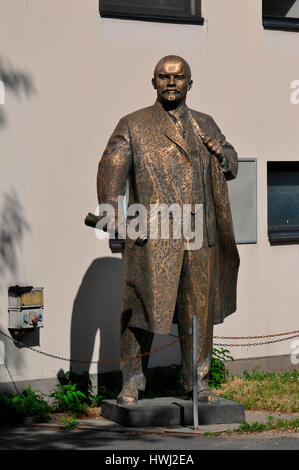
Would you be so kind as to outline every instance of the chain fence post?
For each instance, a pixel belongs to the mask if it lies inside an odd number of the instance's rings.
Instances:
[[[192,321],[192,340],[193,346],[192,350],[193,354],[193,412],[194,430],[198,429],[198,387],[197,366],[197,316],[193,314]]]

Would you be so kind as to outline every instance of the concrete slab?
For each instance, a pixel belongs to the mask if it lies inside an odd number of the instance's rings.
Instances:
[[[121,405],[116,403],[116,400],[104,400],[102,404],[102,416],[110,420],[125,426],[132,427],[141,427],[188,426],[193,425],[193,410],[192,401],[171,397],[161,397],[159,398],[139,400],[137,404],[133,405]],[[245,420],[245,412],[244,405],[220,397],[218,401],[211,403],[205,403],[199,402],[198,407],[198,417],[199,425],[216,424],[224,424],[239,423]]]
[[[199,425],[198,429],[194,430],[192,426],[179,426],[160,427],[158,426],[141,428],[143,427],[127,427],[108,420],[107,420],[105,424],[104,420],[79,420],[79,429],[95,429],[105,431],[124,432],[148,434],[156,434],[189,435],[201,435],[205,433],[209,433],[224,432],[229,430],[233,431],[239,429],[240,423],[225,424],[203,425]]]
[[[176,426],[160,427],[156,426],[150,427],[127,427],[114,422],[103,417],[100,417],[95,419],[78,419],[79,424],[76,429],[79,430],[95,430],[100,432],[140,434],[159,435],[202,435],[206,433],[213,433],[238,430],[240,423],[200,425],[199,426],[198,430],[194,430],[192,426]],[[262,423],[267,422],[269,416],[286,420],[297,418],[299,417],[299,413],[286,413],[251,411],[245,411],[245,421],[249,423],[257,422]],[[52,430],[57,429],[61,429],[62,423],[60,422],[34,423],[29,423],[31,426],[39,428]]]

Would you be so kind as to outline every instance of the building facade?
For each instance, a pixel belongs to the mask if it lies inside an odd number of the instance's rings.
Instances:
[[[36,383],[45,390],[70,368],[70,360],[87,361],[71,363],[77,372],[87,370],[89,361],[117,359],[119,355],[119,314],[121,294],[122,262],[120,254],[111,254],[107,240],[98,240],[94,231],[84,225],[85,214],[96,210],[96,175],[98,162],[109,138],[120,117],[154,102],[156,96],[151,84],[154,66],[161,57],[170,54],[182,55],[190,64],[194,83],[186,103],[192,108],[210,114],[236,149],[241,160],[255,162],[256,176],[248,187],[240,185],[236,197],[244,198],[244,217],[248,192],[256,195],[256,207],[252,213],[249,226],[256,223],[256,239],[238,244],[241,261],[238,286],[238,310],[214,330],[216,336],[258,336],[297,330],[299,297],[298,280],[299,249],[296,232],[299,221],[298,206],[299,124],[298,61],[299,35],[296,29],[297,2],[292,3],[294,22],[286,30],[263,27],[262,0],[202,0],[201,5],[191,1],[189,17],[197,4],[197,20],[146,21],[133,15],[99,15],[99,0],[2,0],[0,6],[1,51],[0,56],[0,77],[5,89],[5,100],[0,106],[0,138],[1,160],[0,185],[0,330],[8,336],[0,335],[0,390],[11,386],[10,373],[16,383]],[[43,327],[24,334],[22,342],[35,350],[15,345],[9,338],[8,288],[13,285],[44,287]],[[231,369],[237,372],[256,366],[269,370],[297,368],[296,344],[294,339],[255,346],[228,347],[235,361]],[[179,345],[152,354],[149,367],[177,364],[180,360]],[[98,366],[93,362],[88,371],[94,374],[118,370],[116,363]],[[172,337],[157,336],[153,348],[172,341]],[[286,203],[292,208],[290,217],[284,214]],[[61,358],[41,355],[40,350]],[[228,340],[227,344],[247,341]],[[248,343],[268,341],[250,339]],[[215,338],[215,344],[226,342]]]

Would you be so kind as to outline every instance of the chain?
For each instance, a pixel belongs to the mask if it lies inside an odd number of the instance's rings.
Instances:
[[[295,334],[296,335],[296,337],[299,332],[299,330],[296,330],[292,331],[281,333],[272,334],[255,336],[217,336],[205,335],[201,335],[199,336],[205,338],[222,339],[233,339],[237,340],[250,339],[256,339],[269,338],[281,336],[291,335]],[[171,334],[168,336],[172,336],[177,337],[177,336]],[[258,344],[268,344],[266,343],[255,343]]]
[[[11,374],[9,369],[6,363],[4,364],[5,366],[7,371],[12,383],[13,383],[14,387],[18,396],[19,392],[19,391],[16,385],[16,384],[13,379],[12,374]]]
[[[155,349],[148,352],[136,355],[136,356],[112,360],[102,361],[80,360],[68,358],[41,351],[32,346],[28,346],[22,342],[18,340],[12,339],[11,337],[0,330],[0,334],[4,336],[11,341],[29,349],[42,355],[56,359],[71,362],[81,363],[98,364],[107,364],[121,362],[145,356],[157,352],[170,346],[185,338],[189,333],[177,338],[171,342],[167,344]]]
[[[295,335],[291,336],[274,340],[269,341],[252,343],[238,344],[228,344],[226,343],[222,344],[218,343],[214,343],[215,346],[237,347],[241,347],[258,346],[267,344],[276,343],[299,337],[299,333]]]
[[[290,331],[290,332],[271,334],[268,335],[252,336],[213,336],[213,338],[218,339],[234,339],[238,340],[243,339],[255,339],[268,338],[282,336],[290,335],[299,333],[299,330]]]
[[[32,346],[28,346],[19,340],[15,340],[0,330],[0,334],[2,335],[11,341],[44,356],[50,357],[55,359],[62,360],[69,362],[83,363],[94,364],[107,364],[121,362],[130,360],[141,357],[146,356],[167,348],[180,341],[187,337],[190,334],[188,333],[180,337],[175,336],[176,339],[167,344],[155,349],[145,353],[139,354],[135,356],[130,357],[111,360],[102,361],[82,360],[73,359],[60,356],[41,351]],[[223,343],[214,343],[214,346],[229,347],[243,347],[258,346],[262,345],[275,343],[284,341],[299,337],[299,330],[294,330],[294,331],[282,333],[273,334],[257,336],[242,336],[238,337],[212,336],[208,336],[200,335],[201,338],[230,339],[256,339],[276,337],[280,336],[293,335],[278,339],[262,342],[236,344],[236,343],[231,344]]]

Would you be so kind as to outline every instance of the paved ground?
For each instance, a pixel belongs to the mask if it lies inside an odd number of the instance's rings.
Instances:
[[[34,450],[38,449],[51,450],[127,450],[199,450],[299,450],[299,434],[283,433],[285,434],[259,433],[245,436],[223,437],[208,437],[201,435],[186,435],[150,434],[126,432],[110,432],[93,429],[83,429],[68,431],[22,427],[14,429],[0,429],[0,450]]]
[[[213,437],[204,435],[205,432],[214,432],[237,428],[239,424],[200,426],[199,430],[195,431],[191,428],[152,428],[134,429],[125,427],[104,419],[92,420],[80,420],[80,425],[76,430],[70,431],[61,430],[59,423],[49,424],[48,423],[16,428],[0,428],[0,450],[31,450],[35,449],[52,450],[124,450],[173,450],[177,451],[192,450],[299,450],[299,433],[283,432],[285,433],[267,432],[244,435],[237,435]],[[246,412],[246,421],[250,423],[256,421],[263,422],[267,421],[267,416],[271,413],[251,412]],[[273,413],[272,416],[287,419],[295,415],[277,414]]]

